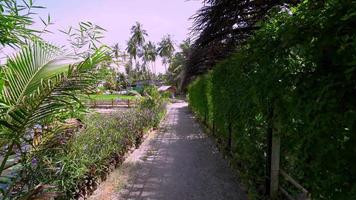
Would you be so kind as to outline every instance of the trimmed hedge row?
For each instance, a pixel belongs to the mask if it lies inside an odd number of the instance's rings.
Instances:
[[[356,164],[353,160],[356,153],[356,111],[356,30],[353,26],[356,21],[356,3],[348,0],[329,0],[327,1],[306,1],[289,12],[272,11],[271,16],[245,45],[239,48],[235,54],[216,65],[211,72],[196,79],[189,87],[189,104],[193,111],[212,128],[214,134],[233,159],[233,163],[240,171],[251,194],[263,193],[267,145],[267,134],[270,130],[281,136],[281,168],[289,173],[311,192],[313,199],[356,199]],[[290,187],[286,186],[291,193],[296,192]]]

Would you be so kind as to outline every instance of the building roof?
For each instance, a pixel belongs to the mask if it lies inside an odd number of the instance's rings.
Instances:
[[[162,85],[164,86],[160,86],[158,89],[158,91],[166,91],[170,89],[176,89],[174,88],[176,87],[172,86]]]

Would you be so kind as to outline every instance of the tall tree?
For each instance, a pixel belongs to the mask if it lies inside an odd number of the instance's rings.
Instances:
[[[150,41],[146,44],[145,44],[143,49],[144,51],[143,57],[145,65],[147,62],[147,64],[151,63],[151,73],[155,74],[155,63],[157,55],[157,49],[154,43]]]
[[[181,88],[181,84],[186,74],[187,61],[189,57],[191,50],[191,41],[188,37],[188,39],[184,40],[179,46],[180,51],[176,52],[172,58],[168,70],[166,74],[168,83],[177,87],[180,92]]]
[[[162,57],[162,60],[165,67],[165,71],[167,71],[167,65],[172,57],[175,50],[174,46],[174,42],[172,40],[170,35],[166,35],[168,36],[164,36],[159,44],[158,51],[160,57]]]
[[[133,58],[135,60],[135,64],[137,67],[137,58],[140,54],[145,43],[145,36],[148,36],[147,32],[143,28],[142,24],[138,22],[136,22],[136,24],[131,27],[131,36],[128,42],[127,43],[127,47],[126,49],[129,54],[131,59]]]
[[[117,43],[113,45],[112,48],[112,56],[113,60],[112,58],[114,65],[115,63],[118,67],[120,63],[120,58],[122,57],[120,48],[118,43]]]

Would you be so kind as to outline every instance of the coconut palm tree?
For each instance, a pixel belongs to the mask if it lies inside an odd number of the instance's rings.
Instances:
[[[166,35],[168,36],[163,37],[160,43],[159,42],[158,52],[160,56],[161,56],[163,60],[162,61],[165,67],[165,71],[167,71],[167,65],[172,57],[175,50],[173,41],[172,40],[170,35]]]
[[[151,62],[151,72],[154,73],[155,73],[155,63],[156,59],[158,52],[157,54],[157,49],[154,43],[150,41],[148,43],[144,45],[143,50],[143,59],[145,64]]]
[[[9,58],[6,64],[1,68],[0,107],[0,140],[2,144],[0,148],[4,153],[0,165],[0,177],[2,176],[5,169],[9,167],[8,158],[16,151],[22,152],[24,144],[31,145],[32,143],[28,137],[29,130],[32,130],[35,124],[40,124],[43,120],[47,119],[57,113],[71,110],[76,101],[78,102],[77,94],[90,91],[95,82],[95,77],[93,71],[98,64],[108,59],[106,50],[103,47],[98,49],[91,55],[84,60],[79,61],[69,57],[63,56],[61,49],[43,42],[33,42],[25,47],[15,56]]]
[[[172,58],[171,61],[170,65],[166,74],[169,84],[174,85],[180,90],[181,88],[181,83],[184,78],[185,74],[187,61],[189,57],[191,50],[191,41],[189,37],[188,39],[184,40],[179,46],[180,51],[176,52]]]
[[[142,24],[141,24],[138,22],[137,21],[135,25],[131,27],[131,36],[128,42],[127,43],[127,47],[126,49],[132,59],[133,58],[135,61],[135,65],[137,65],[137,58],[142,51],[142,49],[145,43],[145,36],[149,35],[145,32],[147,31],[143,29]]]

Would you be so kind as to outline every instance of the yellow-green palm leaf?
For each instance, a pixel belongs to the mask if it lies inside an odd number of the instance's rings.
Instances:
[[[27,130],[43,120],[59,112],[72,108],[73,102],[78,101],[77,94],[90,91],[95,82],[95,77],[92,71],[98,64],[107,59],[107,53],[104,47],[99,49],[85,60],[79,61],[66,56],[59,48],[42,42],[34,42],[21,50],[18,54],[13,57],[9,58],[6,64],[0,72],[2,80],[0,91],[0,140],[5,141],[0,148],[5,149],[6,153],[0,163],[0,178],[6,165],[7,159],[13,152],[12,150],[14,146],[21,148],[20,142],[26,141],[25,136]]]

